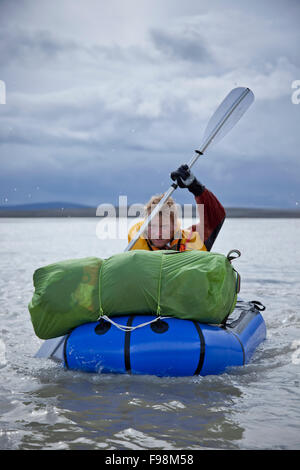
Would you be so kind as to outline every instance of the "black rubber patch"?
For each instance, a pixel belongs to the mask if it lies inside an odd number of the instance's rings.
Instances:
[[[99,323],[98,324],[95,328],[95,330],[94,330],[97,335],[102,335],[108,332],[111,327],[111,323],[107,321],[103,320],[105,319],[100,319]]]
[[[168,323],[162,320],[157,320],[157,321],[153,323],[150,325],[153,332],[160,334],[165,333],[169,328],[169,327]]]

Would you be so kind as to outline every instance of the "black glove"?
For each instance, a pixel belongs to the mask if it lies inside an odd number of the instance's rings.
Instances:
[[[201,195],[205,188],[196,178],[189,168],[187,164],[180,166],[177,170],[172,172],[170,176],[172,180],[176,182],[180,188],[187,188],[190,192],[196,196]]]

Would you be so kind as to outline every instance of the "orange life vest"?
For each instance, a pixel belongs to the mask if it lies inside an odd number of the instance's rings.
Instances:
[[[165,247],[162,249],[169,249],[177,251],[183,251],[198,250],[207,251],[207,250],[197,231],[195,231],[184,229],[180,229],[176,233],[176,237]],[[142,236],[141,236],[130,250],[160,250],[151,244],[149,240]],[[128,235],[128,243],[132,240],[141,227],[144,222],[144,220],[133,225],[130,229]]]

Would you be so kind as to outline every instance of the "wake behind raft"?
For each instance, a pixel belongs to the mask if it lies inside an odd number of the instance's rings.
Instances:
[[[249,362],[257,347],[266,338],[266,327],[261,312],[264,308],[259,301],[246,302],[237,298],[239,276],[231,264],[232,257],[213,253],[195,251],[182,253],[158,252],[137,251],[115,256],[103,261],[95,258],[67,261],[48,266],[36,271],[34,278],[36,291],[29,306],[34,329],[48,337],[34,357],[45,357],[61,362],[67,369],[96,373],[125,373],[176,377],[183,376],[219,374],[233,366],[241,366]],[[64,314],[66,319],[75,317],[77,325],[60,325],[58,321]],[[132,289],[132,280],[139,283],[135,298],[125,296],[125,292]],[[94,321],[90,306],[99,297],[101,315],[99,317],[99,304]],[[108,295],[105,283],[112,279],[116,280],[117,275],[118,281]],[[89,305],[88,316],[83,317],[82,302]],[[72,284],[71,273],[76,275],[76,290]],[[87,279],[87,264],[94,275]],[[178,283],[177,289],[168,290],[173,283]],[[84,282],[88,282],[89,291],[84,289]],[[84,274],[79,282],[81,268]],[[58,286],[67,288],[59,292]],[[148,268],[150,264],[151,268],[150,279]],[[142,314],[137,313],[140,305]],[[66,333],[59,336],[58,331]],[[92,279],[94,288],[90,288]],[[145,287],[146,295],[141,287]]]

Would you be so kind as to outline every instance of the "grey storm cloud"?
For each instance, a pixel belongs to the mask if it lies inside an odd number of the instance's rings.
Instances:
[[[120,60],[124,60],[128,59],[122,48],[116,45],[87,45],[81,44],[79,39],[74,40],[69,38],[55,36],[53,32],[45,30],[30,31],[20,28],[12,31],[6,28],[0,29],[0,51],[1,61],[3,66],[17,63],[24,66],[42,65],[50,67],[53,62],[58,65],[63,64],[66,66],[76,66],[75,60],[82,65],[95,65],[99,64],[99,60],[108,60],[112,58]]]
[[[6,65],[12,62],[21,61],[21,62],[41,60],[50,60],[57,56],[61,51],[66,52],[74,48],[75,43],[73,42],[66,43],[53,38],[50,33],[46,31],[32,32],[17,30],[11,31],[7,29],[0,29],[0,51],[2,64]]]
[[[151,30],[151,37],[156,48],[161,51],[172,59],[180,59],[185,61],[200,62],[214,61],[201,35],[194,32],[187,35],[180,33],[175,34],[169,33],[163,30]]]
[[[227,93],[236,86],[249,86],[256,95],[256,102],[235,129],[201,161],[195,170],[206,184],[220,196],[224,204],[286,205],[290,207],[298,199],[299,173],[298,132],[300,107],[291,103],[292,81],[300,78],[300,61],[296,46],[300,39],[296,16],[300,9],[296,2],[267,2],[272,8],[255,1],[250,9],[229,0],[226,9],[203,2],[163,2],[134,2],[125,9],[124,2],[114,0],[110,5],[102,1],[88,1],[35,2],[28,0],[22,3],[4,0],[0,6],[0,35],[1,79],[6,82],[8,104],[0,106],[0,201],[22,202],[21,194],[33,194],[41,200],[67,200],[97,204],[102,196],[106,201],[113,200],[122,191],[139,201],[157,191],[163,191],[169,185],[169,174],[176,166],[189,160],[195,148],[199,146],[205,126],[211,114]],[[243,191],[249,183],[253,191]]]

